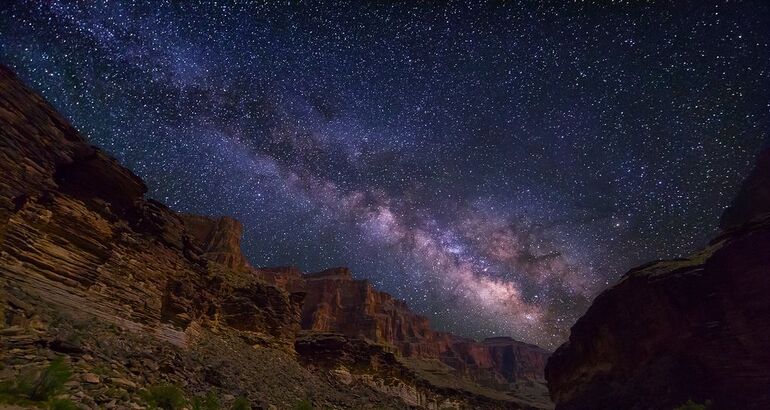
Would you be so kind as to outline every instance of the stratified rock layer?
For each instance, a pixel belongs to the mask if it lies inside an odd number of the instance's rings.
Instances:
[[[303,276],[305,296],[301,321],[303,329],[320,332],[334,332],[385,346],[397,352],[404,358],[419,360],[438,360],[454,369],[458,377],[465,377],[482,386],[508,392],[515,391],[517,383],[522,381],[540,383],[544,381],[543,369],[549,353],[536,346],[516,341],[510,338],[493,338],[480,342],[455,336],[451,334],[433,331],[430,327],[428,319],[409,310],[406,304],[386,293],[378,291],[366,280],[354,280],[348,268],[336,268]]]
[[[598,296],[587,312],[573,327],[569,341],[558,349],[547,362],[546,376],[553,400],[559,409],[672,409],[691,399],[700,403],[711,401],[716,409],[770,409],[770,302],[770,208],[767,195],[770,190],[769,151],[760,156],[759,164],[722,220],[722,226],[728,229],[705,249],[689,258],[651,263],[630,271],[620,282]]]
[[[314,332],[306,332],[296,340],[296,349],[300,359],[306,366],[326,369],[343,385],[363,384],[397,397],[410,406],[433,408],[470,408],[475,409],[488,408],[532,409],[543,408],[535,403],[527,403],[522,397],[518,400],[501,392],[474,385],[444,384],[424,378],[418,369],[411,367],[399,356],[386,350],[382,345],[372,343],[364,339],[347,337],[343,335]],[[380,380],[371,378],[367,372],[360,369],[375,369],[382,374],[387,374],[392,382],[384,385]]]

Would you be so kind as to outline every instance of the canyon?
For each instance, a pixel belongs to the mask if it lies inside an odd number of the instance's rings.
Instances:
[[[571,329],[569,340],[554,352],[502,336],[477,341],[432,329],[428,319],[411,311],[407,305],[341,266],[310,274],[296,267],[255,267],[242,253],[243,226],[236,219],[180,213],[146,196],[148,189],[142,180],[103,151],[91,145],[39,95],[25,86],[8,68],[0,67],[0,365],[0,381],[10,381],[62,358],[73,374],[61,394],[80,408],[135,409],[148,408],[143,393],[154,385],[174,385],[191,398],[213,393],[228,406],[241,396],[258,409],[295,408],[305,402],[316,408],[427,409],[676,409],[690,401],[712,409],[770,409],[770,298],[770,148],[762,151],[755,167],[720,220],[720,232],[709,244],[689,257],[652,262],[633,269],[595,298],[590,308]]]
[[[145,182],[100,149],[91,146],[60,114],[4,67],[0,69],[0,245],[0,380],[13,380],[31,369],[39,369],[59,356],[73,370],[64,395],[83,408],[145,408],[142,392],[152,385],[178,385],[190,398],[213,392],[227,403],[244,396],[253,408],[290,408],[305,401],[317,408],[473,408],[551,409],[543,373],[549,351],[505,337],[476,341],[432,330],[427,319],[414,313],[403,303],[340,267],[307,274],[294,267],[253,267],[241,252],[242,225],[232,218],[181,214],[146,196]]]

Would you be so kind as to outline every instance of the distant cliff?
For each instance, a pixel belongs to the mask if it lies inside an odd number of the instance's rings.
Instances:
[[[348,336],[360,338],[391,347],[403,357],[440,360],[460,373],[482,384],[505,390],[511,389],[515,383],[524,380],[536,382],[544,380],[543,370],[549,353],[539,347],[516,341],[510,338],[494,338],[479,342],[432,330],[427,319],[410,311],[405,303],[386,293],[377,291],[368,281],[354,280],[347,268],[337,268],[303,276],[304,284],[298,284],[306,294],[302,311],[302,328],[307,330],[340,333]]]

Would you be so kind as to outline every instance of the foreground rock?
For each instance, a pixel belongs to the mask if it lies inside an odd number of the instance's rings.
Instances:
[[[215,393],[228,405],[237,397],[246,397],[255,408],[291,408],[306,400],[318,408],[547,408],[551,405],[542,396],[542,365],[547,352],[509,339],[495,339],[478,343],[431,331],[426,319],[412,314],[403,303],[361,281],[355,281],[344,268],[307,276],[292,268],[254,269],[240,252],[242,225],[233,219],[179,214],[144,196],[147,189],[138,177],[87,142],[37,95],[25,88],[8,69],[0,67],[0,316],[0,380],[15,380],[61,356],[74,373],[63,393],[83,408],[144,408],[142,391],[150,386],[169,383],[181,387],[189,397]]]
[[[760,156],[759,163],[722,219],[723,234],[711,242],[707,248],[689,258],[651,263],[630,271],[619,283],[599,295],[585,315],[574,325],[568,342],[559,348],[548,361],[546,376],[551,393],[558,409],[672,409],[692,399],[696,403],[712,402],[717,409],[770,409],[770,302],[770,160],[770,150]]]

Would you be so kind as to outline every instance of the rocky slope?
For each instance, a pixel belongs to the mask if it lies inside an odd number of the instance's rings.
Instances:
[[[702,250],[689,258],[651,263],[632,270],[618,283],[598,296],[588,311],[573,327],[569,340],[552,355],[547,364],[546,378],[557,409],[672,409],[689,400],[701,403],[710,401],[716,409],[770,409],[770,298],[770,151],[765,151],[730,208],[725,212],[721,222],[723,233]]]
[[[291,408],[303,399],[320,408],[549,408],[542,391],[542,366],[547,352],[509,339],[493,339],[479,343],[431,331],[426,319],[412,314],[404,304],[360,281],[355,281],[344,268],[306,275],[293,268],[253,268],[240,252],[241,224],[232,219],[179,214],[144,196],[147,189],[141,180],[113,159],[87,143],[58,113],[21,83],[8,69],[0,67],[0,316],[0,381],[12,381],[58,357],[63,357],[74,373],[63,394],[84,408],[143,408],[142,390],[158,383],[178,384],[190,396],[214,392],[228,404],[237,396],[246,396],[254,408]]]

